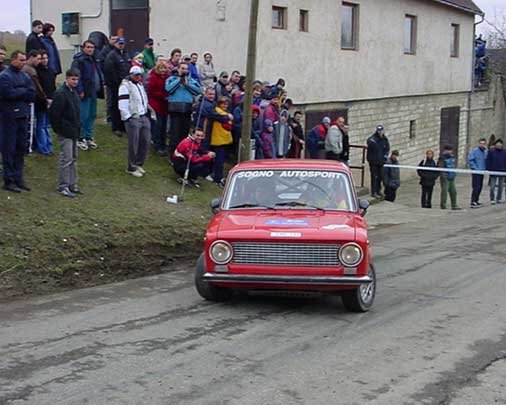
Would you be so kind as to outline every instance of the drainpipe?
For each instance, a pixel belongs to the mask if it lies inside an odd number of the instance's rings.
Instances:
[[[465,161],[467,161],[467,157],[469,154],[471,146],[471,122],[472,96],[475,91],[474,85],[475,79],[475,65],[476,61],[475,50],[476,26],[484,22],[485,19],[484,14],[480,15],[481,20],[473,24],[472,52],[471,80],[471,90],[468,94],[468,101],[467,105],[468,109],[468,114],[466,136]]]
[[[81,14],[80,18],[99,18],[102,14],[103,12],[104,0],[100,0],[100,8],[97,14],[91,14],[87,15]]]

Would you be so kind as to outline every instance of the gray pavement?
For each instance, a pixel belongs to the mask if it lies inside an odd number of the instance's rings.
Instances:
[[[393,404],[506,404],[506,293],[506,267],[504,257],[506,234],[504,205],[464,211],[425,210],[417,208],[417,195],[407,192],[409,184],[404,184],[399,195],[400,204],[382,203],[372,206],[367,216],[378,274],[378,292],[373,310],[365,314],[346,313],[338,297],[295,298],[254,296],[239,296],[224,305],[204,302],[193,289],[191,268],[163,275],[2,305],[0,309],[0,403],[17,404]]]

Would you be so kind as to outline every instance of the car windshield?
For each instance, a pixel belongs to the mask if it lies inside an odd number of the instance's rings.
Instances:
[[[348,175],[342,172],[321,170],[243,170],[233,174],[224,200],[223,209],[306,209],[344,211],[355,211],[356,207],[354,194],[352,190],[352,185]]]

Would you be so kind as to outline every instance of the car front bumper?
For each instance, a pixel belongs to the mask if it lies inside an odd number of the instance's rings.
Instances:
[[[243,274],[219,274],[206,272],[203,276],[204,280],[209,282],[230,283],[274,284],[297,285],[358,285],[371,283],[374,280],[369,276],[303,276],[281,275],[265,275]]]

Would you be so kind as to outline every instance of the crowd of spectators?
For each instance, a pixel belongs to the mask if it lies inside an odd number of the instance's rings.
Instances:
[[[144,166],[150,147],[158,155],[166,157],[179,177],[178,181],[199,188],[198,177],[203,177],[220,187],[224,186],[226,160],[234,162],[237,157],[243,124],[246,77],[237,70],[216,70],[212,52],[207,51],[201,56],[195,52],[184,53],[181,48],[173,48],[167,56],[156,54],[153,39],[147,37],[142,50],[133,53],[126,51],[127,41],[123,36],[107,36],[93,31],[74,56],[61,89],[56,90],[56,77],[63,72],[59,52],[52,35],[55,29],[53,24],[35,20],[32,24],[32,31],[26,40],[25,52],[17,51],[12,54],[10,67],[5,67],[6,48],[0,46],[0,112],[0,150],[3,156],[4,189],[14,192],[29,189],[23,177],[24,155],[33,151],[48,156],[54,154],[50,127],[57,134],[61,152],[59,161],[60,175],[58,190],[65,197],[74,197],[81,192],[77,184],[77,150],[93,150],[99,147],[94,135],[98,99],[106,98],[107,120],[114,135],[120,137],[126,134],[128,141],[126,173],[141,179],[146,173]],[[306,132],[302,125],[302,113],[294,109],[282,77],[275,82],[252,80],[252,115],[250,155],[251,159],[307,158],[336,160],[348,164],[350,157],[349,127],[342,116],[337,118],[322,117],[321,122]],[[367,157],[371,173],[371,196],[393,201],[400,183],[398,169],[384,168],[385,163],[397,165],[399,151],[390,152],[390,145],[380,124],[367,142]],[[422,206],[430,207],[432,176],[423,179]],[[428,154],[422,165],[432,165],[433,156]],[[380,192],[383,184],[385,188],[385,196]],[[452,187],[449,183],[453,207]]]

